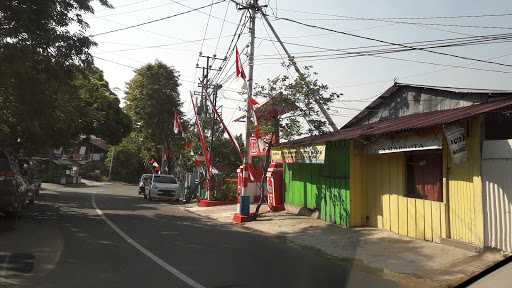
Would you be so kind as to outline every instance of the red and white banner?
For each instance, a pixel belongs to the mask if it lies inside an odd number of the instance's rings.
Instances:
[[[178,113],[175,113],[174,116],[173,123],[174,133],[177,134],[181,132],[182,130],[181,121],[180,121]]]
[[[204,158],[207,169],[208,180],[208,182],[211,175],[211,163],[209,157],[209,152],[206,145],[204,138],[204,133],[203,135],[201,124],[198,117],[197,112],[196,103],[194,102],[192,93],[190,94],[193,108],[195,117],[195,121],[197,129],[197,133],[199,136],[201,146],[203,154],[205,158]]]

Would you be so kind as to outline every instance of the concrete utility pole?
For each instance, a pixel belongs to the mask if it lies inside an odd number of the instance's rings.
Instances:
[[[250,198],[248,186],[250,181],[247,181],[249,174],[248,168],[251,164],[250,148],[249,150],[252,122],[250,110],[252,108],[249,101],[253,95],[253,84],[254,62],[255,38],[256,14],[259,9],[258,0],[249,0],[249,2],[245,5],[243,9],[248,9],[250,16],[250,45],[248,61],[249,62],[248,79],[247,78],[248,90],[246,104],[247,109],[246,122],[245,150],[243,164],[243,173],[244,183],[242,186],[240,195],[238,216],[235,213],[235,222],[242,222],[250,216]]]
[[[292,64],[297,74],[301,75],[299,76],[304,76],[304,74],[296,63],[294,59],[289,52],[277,33],[271,23],[268,19],[265,13],[261,13],[265,21],[271,30],[274,36],[281,46],[284,51],[287,55],[288,59]],[[313,100],[318,107],[330,126],[333,131],[337,131],[338,129],[336,125],[326,109],[317,97],[319,95],[315,95],[315,97],[313,97]]]

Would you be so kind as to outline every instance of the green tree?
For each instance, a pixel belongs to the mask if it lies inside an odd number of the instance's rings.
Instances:
[[[88,121],[76,110],[84,104],[79,94],[79,89],[73,83],[78,68],[92,64],[92,57],[89,53],[89,49],[96,44],[84,33],[88,26],[83,19],[83,14],[94,12],[90,0],[31,0],[23,1],[7,0],[0,2],[0,64],[0,126],[0,145],[11,146],[29,153],[66,145],[82,133],[83,123]],[[111,7],[107,0],[98,0],[103,6]]]
[[[104,78],[103,73],[99,68],[92,66],[78,70],[73,83],[77,88],[79,92],[79,105],[75,108],[79,114],[81,119],[79,128],[82,134],[88,135],[92,134],[105,140],[112,145],[118,144],[130,132],[132,123],[130,116],[121,109],[119,99],[111,90],[108,83]]]
[[[146,154],[142,151],[147,151],[147,144],[144,140],[143,135],[133,132],[126,137],[125,137],[119,145],[113,146],[110,148],[105,160],[105,164],[109,170],[112,163],[111,172],[111,179],[114,180],[130,183],[135,183],[144,172],[145,170],[145,159],[150,156]],[[114,158],[112,162],[112,157]]]
[[[304,133],[313,134],[326,132],[327,123],[315,102],[315,98],[329,110],[329,105],[343,94],[336,92],[331,92],[328,86],[320,82],[317,78],[317,73],[312,71],[312,66],[304,66],[304,76],[298,76],[292,79],[287,75],[280,75],[268,80],[263,84],[257,84],[255,88],[255,96],[270,98],[279,95],[281,104],[285,105],[294,104],[298,106],[298,110],[287,115],[280,116],[280,138],[288,140]]]
[[[182,115],[181,109],[182,103],[179,96],[179,74],[175,69],[157,60],[155,63],[147,64],[136,70],[136,75],[127,83],[126,99],[127,103],[126,110],[133,119],[134,127],[137,131],[143,135],[145,141],[153,145],[152,151],[157,152],[153,155],[157,157],[164,151],[169,151],[172,158],[166,165],[171,173],[175,168],[175,162],[179,154],[183,148],[183,138],[179,135],[175,135],[173,131],[173,116],[177,113],[181,119]]]

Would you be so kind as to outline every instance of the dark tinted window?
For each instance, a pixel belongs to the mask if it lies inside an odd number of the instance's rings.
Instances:
[[[177,182],[175,178],[171,176],[154,176],[153,181],[159,183],[164,183],[177,184]]]
[[[3,152],[0,152],[0,171],[2,171],[11,170],[10,166],[9,161],[6,156]]]

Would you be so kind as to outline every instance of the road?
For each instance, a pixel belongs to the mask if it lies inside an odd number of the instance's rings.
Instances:
[[[378,272],[363,268],[351,262],[327,257],[315,250],[290,245],[282,239],[248,231],[234,225],[221,224],[189,213],[179,204],[156,202],[149,202],[136,194],[136,187],[122,184],[112,184],[72,188],[48,184],[36,204],[28,208],[21,219],[15,223],[0,216],[0,287],[123,287],[214,287],[398,287],[397,283],[383,278]]]

